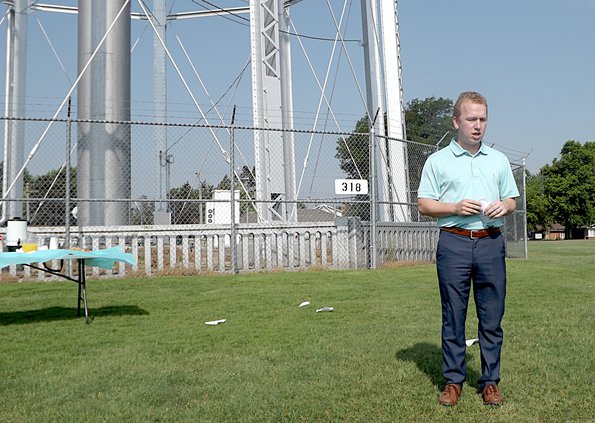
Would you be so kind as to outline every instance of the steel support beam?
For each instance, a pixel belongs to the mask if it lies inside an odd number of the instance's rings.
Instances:
[[[251,50],[252,58],[253,122],[256,128],[269,129],[279,129],[279,131],[255,131],[254,140],[255,152],[256,188],[257,211],[260,218],[265,221],[278,220],[287,221],[296,220],[296,215],[287,206],[287,201],[295,201],[296,194],[293,133],[285,130],[292,128],[291,68],[289,54],[289,42],[286,35],[281,29],[287,27],[288,12],[283,10],[283,0],[251,0],[250,5]]]
[[[364,41],[364,55],[368,109],[371,120],[378,113],[374,128],[378,148],[374,165],[378,169],[377,188],[377,200],[382,205],[378,208],[377,219],[383,221],[409,221],[409,206],[395,204],[409,202],[408,177],[405,144],[392,139],[405,140],[405,129],[402,99],[402,85],[399,49],[398,25],[395,0],[361,0],[363,37]]]
[[[166,52],[160,40],[166,41],[166,25],[167,21],[165,4],[165,0],[153,0],[152,18],[154,22],[155,31],[153,37],[153,96],[155,121],[159,123],[167,123],[167,93],[166,70]],[[166,127],[158,125],[154,128],[155,134],[155,142],[154,163],[156,166],[156,174],[158,175],[158,182],[157,186],[159,187],[158,200],[155,205],[156,212],[164,213],[168,211],[166,202],[169,192],[169,180],[170,158],[167,138]]]
[[[383,42],[384,75],[390,76],[385,78],[387,135],[389,139],[386,146],[389,178],[387,182],[389,186],[389,198],[392,203],[408,203],[410,199],[408,185],[409,187],[408,166],[406,152],[406,144],[395,140],[405,140],[406,136],[403,101],[402,72],[400,58],[400,44],[397,9],[397,0],[380,0],[381,31]],[[399,222],[410,221],[410,207],[405,205],[396,205],[390,208],[391,219]]]
[[[86,64],[102,38],[111,29],[100,50],[81,79],[78,88],[78,119],[116,121],[130,121],[130,3],[125,0],[113,0],[108,2],[88,0],[79,0],[78,27],[78,59],[79,72]],[[93,200],[116,200],[129,199],[131,194],[131,145],[129,124],[100,124],[78,123],[77,197],[92,201],[81,201],[78,205],[78,219],[80,225],[120,225],[129,223],[130,208],[128,202],[97,202]],[[122,7],[127,8],[118,20],[114,21]]]
[[[7,16],[5,95],[5,116],[9,118],[25,118],[26,79],[27,71],[26,59],[27,55],[27,41],[28,13],[30,0],[15,0],[13,6],[9,8]],[[2,214],[1,223],[14,217],[22,217],[23,211],[23,174],[13,183],[25,162],[24,144],[25,140],[25,122],[16,120],[5,120],[4,132],[3,177]],[[8,191],[8,189],[13,184],[12,190]]]

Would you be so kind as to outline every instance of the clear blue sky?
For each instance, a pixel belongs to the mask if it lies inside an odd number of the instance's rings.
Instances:
[[[457,0],[400,0],[399,6],[405,97],[409,99],[436,96],[454,98],[462,90],[476,90],[485,94],[488,99],[490,110],[487,139],[507,148],[530,153],[527,162],[529,170],[535,172],[558,156],[564,142],[570,139],[583,142],[595,140],[595,2],[590,0],[501,0],[497,1]]]
[[[595,95],[595,0],[400,0],[398,6],[405,101],[433,96],[455,99],[460,91],[473,90],[482,92],[488,99],[490,109],[487,142],[496,144],[515,159],[528,152],[527,164],[530,171],[535,172],[558,156],[564,142],[570,139],[582,142],[595,140],[595,120],[593,110]],[[208,109],[208,99],[203,93],[174,36],[179,36],[214,99],[220,98],[240,72],[249,56],[249,30],[244,19],[217,17],[192,21],[175,21],[168,28],[170,49],[201,104]],[[30,21],[27,111],[30,116],[51,116],[70,86],[36,20],[40,21],[64,65],[71,82],[76,76],[76,16],[35,12]],[[139,41],[132,55],[133,89],[133,116],[139,120],[151,120],[152,85],[151,70],[152,33],[146,22],[134,21],[132,27],[132,42]],[[340,60],[336,55],[333,65],[333,103],[339,129],[348,132],[365,112],[346,55],[342,52]],[[318,88],[297,38],[292,38],[292,53],[296,125],[302,128],[312,128],[318,101]],[[303,0],[292,7],[291,15],[297,32],[319,38],[333,38],[335,29],[326,0]],[[178,77],[170,66],[169,114],[172,120],[197,121],[198,116]],[[251,125],[250,72],[249,66],[237,88],[229,91],[220,104],[238,104],[238,124]],[[332,48],[332,42],[302,38],[303,45],[321,80]],[[347,7],[345,16],[349,16],[345,39],[361,40],[360,1],[354,1]],[[348,42],[349,59],[363,90],[363,77],[361,47],[358,42]],[[199,10],[209,5],[201,1],[178,0],[167,4],[178,11]],[[245,0],[208,0],[214,4],[225,7],[248,5]],[[0,28],[0,65],[4,70],[5,28],[5,22]],[[336,130],[338,126],[322,115],[315,129]],[[331,0],[332,8],[338,20],[344,1]],[[64,0],[44,3],[75,5],[75,1]],[[138,2],[133,0],[132,9],[140,11]]]

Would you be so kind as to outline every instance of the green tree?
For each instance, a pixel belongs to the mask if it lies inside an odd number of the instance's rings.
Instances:
[[[452,99],[429,97],[423,100],[414,99],[407,103],[405,110],[405,118],[407,134],[407,140],[427,144],[435,146],[449,133],[455,134],[452,123],[453,105]]]
[[[435,146],[450,132],[454,134],[452,122],[453,103],[451,99],[430,97],[423,100],[413,99],[405,106],[405,119],[407,131],[407,140],[415,142]],[[336,157],[339,161],[340,167],[349,178],[358,178],[368,179],[369,171],[369,139],[366,135],[369,131],[368,116],[363,116],[355,125],[354,134],[347,137],[338,138]],[[420,172],[419,164],[423,165],[425,158],[428,154],[422,154],[422,152],[434,152],[426,147],[419,148],[413,145],[408,145],[408,156],[410,167],[415,167],[416,172]],[[424,160],[417,160],[418,155]]]
[[[53,169],[42,175],[32,176],[26,171],[24,175],[24,194],[25,200],[24,204],[25,210],[24,215],[28,216],[29,224],[36,226],[61,226],[65,224],[66,214],[64,198],[67,196],[66,189],[66,173],[64,169]],[[70,197],[75,199],[77,191],[77,175],[76,168],[71,168],[70,173]],[[76,203],[70,202],[69,206],[71,210],[76,206]],[[69,223],[73,224],[74,220]]]
[[[415,191],[419,183],[422,168],[428,155],[435,151],[439,142],[451,131],[454,135],[452,124],[453,103],[451,99],[430,97],[423,100],[414,99],[407,103],[404,113],[407,131],[407,139],[414,142],[407,144],[407,158],[411,199],[415,201]],[[354,133],[346,137],[340,137],[337,142],[336,157],[339,161],[340,168],[344,171],[348,178],[361,179],[369,179],[369,137],[365,134],[369,132],[368,116],[364,116],[356,123]],[[357,215],[367,221],[368,213],[368,206],[363,204],[353,204],[348,211],[348,215]],[[367,201],[368,196],[357,196],[357,200]]]
[[[23,174],[24,192],[24,196],[28,195],[27,194],[27,184],[31,184],[33,177],[26,168]],[[0,192],[3,192],[4,183],[3,176],[3,162],[0,162]],[[23,205],[23,209],[22,213],[19,217],[26,218],[27,214],[26,209],[27,205],[26,201]]]
[[[587,142],[583,144],[576,141],[567,141],[561,151],[560,159],[554,159],[551,165],[546,165],[541,169],[541,173],[544,177],[544,193],[548,201],[548,210],[554,221],[564,225],[568,231],[579,228],[592,227],[595,223],[595,142]]]
[[[350,179],[364,179],[369,180],[369,126],[368,117],[366,115],[357,121],[353,133],[347,137],[340,137],[337,142],[337,152],[335,157],[339,159],[340,167]],[[363,220],[369,220],[369,195],[357,195],[354,202],[346,205],[344,214],[348,216],[358,216]]]
[[[413,143],[407,143],[407,155],[411,201],[415,201],[423,167],[428,156],[434,152],[440,147],[448,144],[448,140],[454,136],[454,129],[452,124],[453,104],[452,99],[429,97],[423,100],[414,99],[407,103],[405,110],[405,117],[407,132],[407,139]],[[429,220],[432,218],[420,217],[421,220]],[[414,219],[420,216],[413,214]]]
[[[230,190],[231,188],[231,181],[228,174],[225,174],[222,180],[218,184],[216,189],[219,190]]]
[[[155,201],[147,201],[149,196],[143,195],[139,197],[138,201],[132,201],[131,224],[136,225],[144,225],[152,223],[154,221]]]
[[[193,188],[188,181],[181,186],[176,188],[172,188],[169,193],[170,207],[170,211],[172,215],[172,222],[175,224],[201,224],[201,215],[204,221],[205,211],[205,207],[204,200],[212,197],[213,186],[204,181],[200,181],[198,188]]]
[[[335,157],[339,159],[340,167],[345,173],[348,178],[357,179],[368,179],[369,173],[369,136],[368,138],[369,126],[368,117],[364,115],[356,124],[352,135],[345,137],[340,137],[337,142],[337,151]]]
[[[236,182],[236,190],[240,190],[240,195],[241,201],[240,206],[240,210],[242,214],[248,213],[248,212],[253,210],[253,202],[248,200],[254,200],[256,193],[255,166],[251,170],[248,166],[244,165],[240,174],[238,175],[239,181]]]
[[[248,166],[244,165],[241,172],[238,177],[247,192],[242,192],[242,198],[245,198],[246,194],[253,199],[256,187],[255,172],[255,167],[253,167],[251,171]]]
[[[548,229],[551,228],[552,223],[552,218],[549,212],[548,201],[545,192],[545,178],[541,173],[533,174],[527,171],[526,174],[526,183],[525,190],[526,194],[527,224],[528,231],[536,231],[538,226]]]

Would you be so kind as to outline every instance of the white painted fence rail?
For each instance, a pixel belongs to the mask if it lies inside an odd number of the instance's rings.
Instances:
[[[96,276],[115,277],[166,274],[194,274],[231,271],[231,254],[230,225],[203,225],[139,226],[93,227],[73,228],[70,247],[92,250],[120,246],[136,258],[137,265],[116,264],[112,270],[96,268],[88,269],[89,275]],[[333,222],[273,223],[257,224],[244,223],[236,225],[237,268],[240,272],[269,271],[280,269],[286,271],[322,268],[331,269],[345,269],[368,268],[370,263],[369,224],[356,218],[340,218]],[[433,260],[438,234],[435,224],[421,223],[379,223],[377,227],[377,245],[378,264],[394,260],[423,261]],[[48,244],[50,237],[58,237],[64,242],[64,227],[31,227],[30,236],[37,239],[39,245]],[[26,267],[11,266],[8,273],[14,277],[43,280],[56,278]]]
[[[385,222],[380,222],[376,224],[378,236],[377,237],[378,244],[377,251],[377,257],[378,263],[383,263],[395,261],[434,261],[437,244],[439,235],[439,231],[435,223],[407,222],[408,223]]]

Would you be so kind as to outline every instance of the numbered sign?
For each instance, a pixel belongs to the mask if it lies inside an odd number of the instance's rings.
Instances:
[[[361,195],[368,194],[368,181],[364,179],[335,179],[335,194],[352,195]]]

